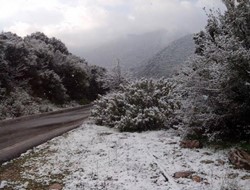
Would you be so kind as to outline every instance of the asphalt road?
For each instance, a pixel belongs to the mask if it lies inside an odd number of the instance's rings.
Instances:
[[[24,117],[20,119],[12,120],[5,122],[0,122],[0,164],[4,162],[12,159],[18,157],[22,153],[33,147],[43,143],[70,130],[71,130],[81,125],[86,118],[90,115],[90,111],[91,105],[79,108],[63,110],[63,111],[49,113],[32,116]]]

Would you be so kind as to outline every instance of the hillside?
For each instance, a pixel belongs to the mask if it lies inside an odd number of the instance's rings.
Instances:
[[[176,39],[179,34],[175,34],[168,32],[165,30],[159,30],[155,31],[142,34],[131,34],[124,37],[103,45],[94,49],[85,51],[81,55],[86,58],[89,62],[89,63],[108,68],[113,68],[117,61],[118,58],[122,67],[126,69],[134,67],[143,61],[148,59],[163,48],[168,44],[174,39]]]
[[[70,104],[73,101],[78,104],[84,104],[94,99],[103,92],[102,86],[99,77],[103,76],[105,72],[105,69],[95,66],[89,65],[85,60],[70,53],[65,45],[59,40],[55,38],[49,38],[45,35],[43,33],[37,32],[22,38],[10,32],[0,33],[0,119],[9,118],[32,114],[51,110],[52,108]]]
[[[133,71],[137,77],[151,77],[155,78],[164,77],[170,77],[180,66],[182,64],[193,54],[195,50],[195,46],[193,40],[193,35],[187,35],[173,42],[168,46],[162,50],[157,53],[146,61],[142,62],[140,66],[134,68]]]

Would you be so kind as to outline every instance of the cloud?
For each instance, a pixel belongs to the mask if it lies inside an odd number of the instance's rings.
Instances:
[[[50,36],[54,36],[59,38],[71,47],[94,46],[130,33],[142,33],[159,29],[165,29],[172,32],[178,31],[187,32],[195,32],[201,29],[205,25],[206,17],[202,9],[205,6],[210,7],[222,7],[218,0],[90,0],[18,0],[8,0],[1,2],[0,11],[0,29],[6,31],[11,31],[23,36],[36,31],[40,31],[45,33]]]

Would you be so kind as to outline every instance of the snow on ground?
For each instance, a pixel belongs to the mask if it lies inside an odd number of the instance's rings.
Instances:
[[[61,182],[66,190],[88,190],[93,189],[124,190],[202,190],[218,190],[228,186],[231,190],[235,185],[236,189],[249,190],[250,184],[250,180],[241,180],[243,176],[249,175],[248,171],[232,169],[227,162],[226,152],[222,151],[216,151],[209,149],[181,149],[179,146],[180,136],[177,132],[172,130],[164,131],[152,131],[140,133],[122,133],[110,128],[88,124],[83,124],[82,127],[70,132],[66,135],[54,139],[44,144],[37,147],[33,151],[37,152],[46,150],[47,154],[28,159],[22,166],[26,168],[21,175],[27,179],[32,179],[44,184],[50,184],[52,180],[49,176],[60,174],[64,176]],[[184,171],[194,171],[194,174],[205,179],[201,182],[196,182],[191,179],[182,178],[176,179],[172,177],[175,172]],[[219,163],[219,159],[225,161],[224,165]]]

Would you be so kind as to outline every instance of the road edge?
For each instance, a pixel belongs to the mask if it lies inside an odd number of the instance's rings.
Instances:
[[[80,121],[75,122],[75,123],[63,128],[61,128],[55,129],[44,134],[41,134],[34,137],[25,141],[23,141],[20,143],[15,144],[9,147],[2,149],[0,155],[0,164],[2,164],[13,159],[18,157],[23,153],[30,149],[46,142],[67,132],[81,126],[83,124],[83,120],[87,119],[89,117],[87,116],[86,118]]]
[[[44,116],[56,114],[60,113],[64,113],[65,112],[78,110],[83,108],[87,108],[93,106],[93,104],[89,104],[85,105],[71,108],[62,109],[55,111],[53,111],[37,114],[25,116],[20,117],[12,119],[8,119],[0,121],[0,127],[4,127],[2,126],[6,125],[19,122],[20,121],[26,121],[24,120],[39,118]]]

